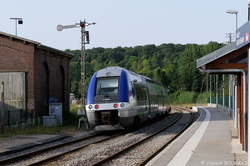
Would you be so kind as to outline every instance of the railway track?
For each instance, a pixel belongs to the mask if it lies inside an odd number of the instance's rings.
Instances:
[[[116,134],[111,136],[107,135],[101,135],[82,138],[70,141],[70,142],[60,144],[33,152],[12,157],[4,160],[0,160],[0,165],[65,165],[68,161],[73,160],[74,165],[80,164],[81,165],[115,165],[120,161],[124,161],[123,157],[133,153],[133,149],[139,149],[137,148],[143,146],[147,141],[152,140],[158,136],[165,131],[169,130],[173,130],[174,125],[179,126],[181,129],[177,131],[173,134],[171,134],[172,138],[176,137],[184,130],[189,126],[193,119],[187,115],[182,114],[184,108],[174,107],[177,113],[170,115],[165,118],[164,127],[156,131],[149,126],[141,127],[145,129],[136,129],[133,131],[128,131]],[[164,147],[174,139],[169,139],[168,143],[164,143],[164,145],[159,148],[145,157],[143,161],[139,161],[137,165],[143,165],[149,161],[153,157]],[[186,119],[186,124],[182,123],[177,124],[180,119]],[[85,157],[78,157],[78,154],[85,155]],[[98,148],[103,147],[105,148]]]
[[[162,146],[148,157],[139,164],[141,166],[145,165],[147,163],[152,159],[158,154],[167,146],[172,142],[180,135],[194,122],[195,118],[195,117],[192,111],[189,109],[178,107],[174,107],[175,109],[180,110],[185,110],[190,113],[190,117],[186,117],[187,119],[186,124],[184,123],[182,128],[170,139]]]
[[[15,163],[20,163],[26,160],[33,160],[31,159],[39,155],[41,155],[40,156],[49,151],[57,150],[57,151],[61,148],[65,148],[69,147],[69,149],[61,153],[56,154],[49,156],[51,157],[46,157],[46,159],[43,159],[44,161],[52,159],[62,155],[62,153],[66,154],[77,150],[84,147],[89,145],[84,145],[84,144],[80,146],[81,142],[91,140],[91,143],[101,142],[101,141],[110,139],[113,137],[115,137],[120,134],[119,133],[114,135],[111,134],[111,136],[107,135],[104,135],[100,133],[98,134],[96,134],[89,136],[81,138],[77,138],[69,141],[60,143],[50,146],[36,150],[29,152],[24,152],[20,154],[14,155],[17,153],[7,155],[10,156],[0,160],[0,165],[15,165]],[[28,166],[29,165],[32,165],[37,163],[35,162],[29,162]]]
[[[142,166],[146,164],[148,162],[161,151],[176,138],[193,122],[193,118],[194,118],[193,114],[190,110],[182,108],[175,107],[176,110],[181,111],[181,113],[179,117],[174,121],[170,124],[162,128],[148,136],[136,142],[135,142],[129,146],[105,158],[104,159],[93,164],[94,166],[105,165],[126,165],[124,163],[126,159],[127,158],[131,159],[134,154],[136,154],[139,156],[144,156],[139,158],[144,160],[142,160],[135,162],[137,163],[136,165]],[[148,144],[154,144],[152,140],[155,137],[157,140],[157,136],[171,127],[176,124],[184,127],[180,128],[181,129],[171,136],[171,139],[167,139],[166,143],[146,157],[144,153],[140,155],[138,149],[140,149],[144,148],[146,143],[150,142],[152,142]],[[183,117],[183,110],[190,112],[190,117]],[[182,118],[186,119],[186,121],[183,121],[180,123],[177,122]],[[131,163],[127,164],[130,165],[130,164]],[[135,151],[137,152],[132,152]]]
[[[24,150],[19,152],[16,152],[5,155],[0,156],[1,157],[0,161],[0,165],[21,165],[31,165],[35,165],[47,162],[48,161],[52,160],[61,156],[69,153],[73,153],[73,152],[88,146],[92,144],[94,144],[107,140],[111,139],[120,135],[123,135],[138,129],[139,128],[143,126],[139,126],[138,127],[128,130],[126,130],[123,132],[118,131],[114,132],[112,131],[104,134],[102,133],[92,135],[78,138],[67,141],[63,141],[54,145],[48,146],[44,148],[39,148],[39,144],[35,150],[28,151]],[[148,125],[151,123],[146,123],[144,126]],[[118,133],[119,134],[114,134],[114,133]],[[54,153],[52,152],[55,151]]]
[[[122,136],[116,137],[107,141],[91,145],[74,153],[67,155],[65,155],[52,162],[46,163],[43,162],[42,164],[51,165],[64,165],[67,161],[71,161],[70,163],[74,165],[143,165],[148,162],[151,158],[157,154],[158,152],[175,138],[191,124],[193,120],[193,113],[182,113],[188,111],[185,109],[175,107],[176,113],[169,116],[162,122],[157,122],[160,124],[154,124],[150,126],[145,127],[134,132],[132,132]],[[154,145],[156,143],[150,143],[151,141],[160,136],[164,135],[168,131],[168,137],[167,141],[168,143],[164,143],[164,145],[158,146],[157,149],[152,151],[148,149],[151,154],[147,155],[141,153],[142,149],[145,149],[145,144]],[[162,145],[161,141],[157,141]],[[132,159],[133,164],[130,163]],[[181,120],[183,122],[178,122]],[[151,127],[155,125],[155,127]],[[129,160],[129,162],[126,161]]]

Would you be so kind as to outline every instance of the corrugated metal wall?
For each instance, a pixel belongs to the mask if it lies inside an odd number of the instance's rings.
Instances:
[[[0,109],[2,113],[1,116],[3,119],[4,125],[14,125],[20,122],[23,113],[26,109],[26,83],[26,79],[25,72],[0,72],[0,83],[1,85],[3,81],[4,83],[4,106],[3,104],[1,94],[0,97]]]

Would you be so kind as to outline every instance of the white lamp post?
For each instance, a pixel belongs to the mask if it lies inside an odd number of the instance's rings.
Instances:
[[[225,13],[231,14],[235,14],[236,16],[236,31],[238,28],[238,11],[234,10],[229,10]]]
[[[23,19],[21,18],[11,18],[9,19],[15,20],[15,34],[17,37],[17,24],[23,24]]]

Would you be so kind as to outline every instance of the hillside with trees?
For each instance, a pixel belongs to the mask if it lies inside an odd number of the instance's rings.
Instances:
[[[177,102],[178,98],[182,94],[191,95],[193,99],[191,100],[196,100],[199,93],[206,89],[201,89],[203,80],[207,76],[201,74],[196,67],[196,59],[197,59],[203,56],[224,46],[224,44],[214,42],[210,42],[204,45],[192,44],[180,45],[182,44],[162,44],[158,46],[152,44],[143,46],[127,47],[105,48],[99,47],[86,50],[86,83],[85,88],[86,90],[91,77],[96,71],[109,66],[119,66],[154,79],[166,85],[170,91],[172,101]],[[72,93],[76,94],[76,97],[80,98],[80,60],[81,50],[64,50],[66,51],[75,54],[75,56],[71,61],[70,65],[71,69],[70,78],[71,86],[70,88]]]

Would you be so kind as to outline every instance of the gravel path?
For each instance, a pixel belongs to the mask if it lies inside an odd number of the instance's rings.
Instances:
[[[44,140],[50,139],[59,136],[57,135],[25,135],[21,135],[19,136],[9,137],[5,138],[1,138],[0,141],[0,152],[4,152],[10,149],[13,149],[19,146],[23,145],[27,145],[31,143],[35,143],[40,144],[38,143]]]

